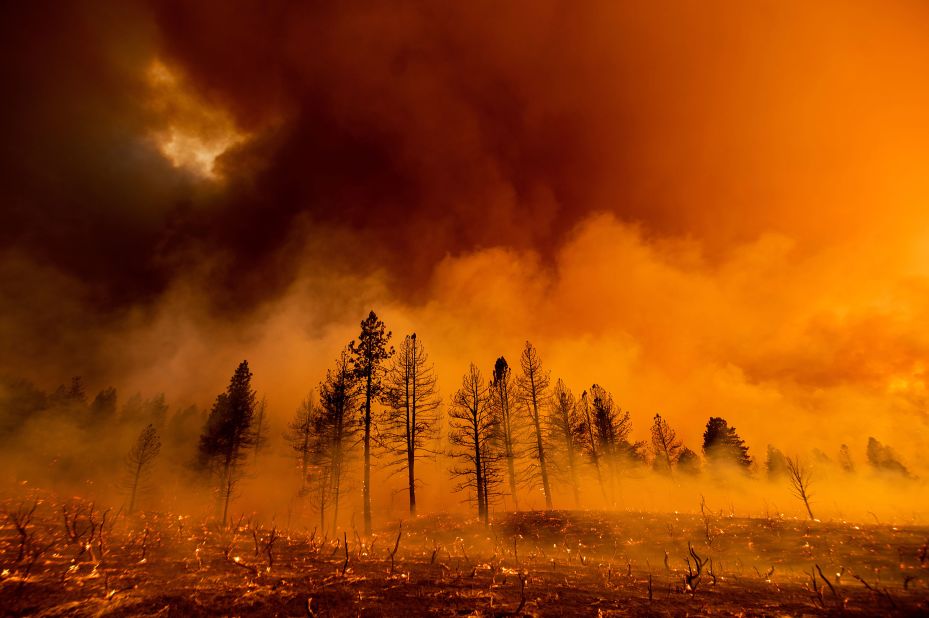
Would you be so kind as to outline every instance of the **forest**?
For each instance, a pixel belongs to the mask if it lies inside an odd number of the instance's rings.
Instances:
[[[121,406],[113,386],[89,397],[79,377],[47,394],[23,380],[4,383],[3,428],[6,478],[0,556],[3,561],[0,598],[15,616],[35,612],[204,615],[216,611],[250,615],[352,615],[363,610],[389,616],[428,592],[422,611],[546,615],[591,611],[670,615],[683,611],[737,612],[747,607],[820,613],[921,612],[927,608],[929,533],[915,502],[911,522],[883,523],[867,498],[848,488],[893,488],[895,499],[924,492],[925,486],[890,447],[869,436],[863,458],[844,443],[833,452],[786,453],[770,443],[759,458],[723,416],[709,416],[699,444],[687,446],[660,412],[647,419],[649,440],[633,439],[633,415],[597,383],[576,393],[546,369],[539,351],[529,341],[512,363],[500,355],[486,376],[474,362],[466,368],[457,391],[443,397],[425,343],[414,332],[397,340],[372,310],[321,380],[282,424],[253,386],[251,365],[243,359],[207,412],[190,405],[172,412],[164,394],[129,397]],[[845,492],[845,500],[864,508],[871,520],[849,524],[835,496]],[[241,579],[252,592],[240,598]]]

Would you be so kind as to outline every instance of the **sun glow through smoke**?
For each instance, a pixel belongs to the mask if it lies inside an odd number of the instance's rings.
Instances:
[[[151,136],[160,152],[177,168],[182,168],[199,177],[215,181],[222,176],[216,168],[216,160],[229,149],[242,143],[247,136],[238,131],[233,120],[227,112],[220,107],[212,105],[187,87],[182,78],[157,58],[151,64],[147,73],[147,82],[150,89],[149,106],[156,118],[157,127],[152,131]]]

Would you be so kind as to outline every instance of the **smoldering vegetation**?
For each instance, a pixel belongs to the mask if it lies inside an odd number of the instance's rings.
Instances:
[[[645,418],[624,408],[606,386],[594,384],[577,393],[548,370],[541,352],[528,341],[516,357],[497,356],[487,376],[472,362],[454,393],[440,393],[427,341],[413,333],[396,339],[372,310],[356,338],[335,354],[327,374],[291,414],[272,413],[273,402],[253,387],[252,367],[243,360],[208,409],[172,402],[163,394],[121,396],[112,386],[90,396],[80,377],[48,391],[22,380],[5,379],[2,392],[4,472],[0,598],[10,614],[208,615],[334,615],[454,612],[478,615],[555,615],[593,611],[675,615],[683,612],[918,613],[929,609],[929,531],[921,470],[874,436],[857,445],[837,444],[833,453],[750,446],[723,416],[709,416],[700,443],[687,444],[661,413]]]

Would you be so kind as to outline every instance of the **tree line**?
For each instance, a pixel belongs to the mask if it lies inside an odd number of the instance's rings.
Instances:
[[[421,461],[447,470],[455,489],[472,504],[479,519],[487,521],[493,509],[519,509],[526,497],[538,496],[547,508],[583,505],[582,487],[592,487],[606,505],[618,504],[621,477],[649,471],[686,477],[724,468],[761,473],[772,481],[793,477],[790,458],[772,444],[763,461],[756,463],[738,432],[722,417],[709,417],[699,453],[686,446],[662,414],[652,417],[649,441],[632,440],[632,415],[617,404],[609,391],[596,383],[576,394],[560,379],[552,379],[537,349],[528,341],[513,366],[503,355],[495,359],[486,377],[474,362],[465,370],[459,387],[445,399],[439,393],[435,368],[422,339],[412,332],[393,346],[391,333],[373,311],[361,324],[359,336],[343,348],[319,385],[302,402],[289,421],[285,435],[299,479],[297,493],[317,510],[321,530],[337,526],[346,494],[360,494],[366,532],[371,528],[371,467],[387,468],[401,478],[411,514],[416,515]],[[0,377],[0,446],[10,453],[22,442],[31,446],[15,460],[21,469],[48,469],[57,480],[76,484],[87,478],[111,479],[113,467],[122,459],[123,477],[120,482],[130,511],[157,485],[150,479],[159,460],[167,459],[175,473],[191,480],[208,479],[216,494],[218,513],[225,519],[247,467],[273,441],[265,401],[253,390],[251,368],[245,360],[235,370],[225,391],[216,397],[207,415],[190,405],[170,413],[163,393],[145,399],[136,393],[119,406],[116,388],[109,387],[90,397],[80,377],[47,393],[26,381]],[[870,437],[865,457],[869,468],[895,478],[914,478],[892,448]],[[834,458],[813,449],[811,466],[828,463],[851,474],[857,470],[848,445],[842,445]]]
[[[534,493],[543,497],[546,509],[553,509],[556,486],[577,507],[581,505],[581,476],[592,476],[605,503],[616,505],[621,477],[648,469],[660,474],[693,476],[707,470],[730,468],[748,473],[756,467],[746,443],[723,417],[709,417],[703,436],[702,458],[680,440],[668,421],[658,413],[652,418],[649,441],[633,441],[631,412],[620,408],[609,391],[596,383],[576,396],[560,378],[553,382],[536,348],[527,341],[514,367],[502,356],[497,358],[488,377],[472,362],[444,407],[434,368],[424,344],[414,332],[392,347],[392,334],[373,311],[362,321],[359,335],[342,350],[318,387],[305,398],[289,422],[285,437],[294,455],[300,479],[299,495],[311,501],[318,514],[320,529],[336,528],[344,495],[355,488],[351,472],[361,461],[360,489],[365,534],[371,531],[371,473],[373,457],[402,476],[411,516],[416,514],[417,469],[421,459],[441,456],[449,459],[448,473],[484,523],[494,508],[519,510],[521,497]],[[250,383],[252,374],[245,360],[237,368],[226,391],[216,398],[199,443],[200,464],[214,478],[224,521],[247,455],[252,452],[261,432],[259,417],[264,409]],[[891,450],[872,438],[868,448],[868,461],[878,470],[910,475]],[[764,466],[771,480],[789,472],[789,460],[771,446]],[[853,471],[847,445],[841,446],[839,460],[844,470]],[[447,441],[441,441],[440,426],[445,426]]]

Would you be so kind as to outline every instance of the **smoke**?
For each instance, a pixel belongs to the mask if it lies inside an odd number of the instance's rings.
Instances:
[[[5,7],[2,34],[12,50],[3,62],[4,83],[16,85],[0,104],[4,132],[0,244],[0,371],[51,386],[79,374],[95,389],[114,384],[123,392],[166,393],[172,402],[208,405],[239,360],[247,357],[280,427],[373,306],[398,337],[414,330],[432,353],[447,398],[472,360],[487,373],[497,355],[514,359],[527,338],[537,346],[547,367],[577,392],[602,383],[633,416],[636,437],[645,439],[653,413],[661,412],[695,451],[709,415],[725,416],[761,458],[768,442],[798,454],[817,448],[832,456],[842,442],[861,458],[870,435],[894,446],[917,473],[926,453],[927,261],[927,86],[916,77],[929,52],[919,28],[923,5],[794,7],[720,2],[717,7],[602,3],[465,4],[441,7],[372,2],[345,8],[300,3],[74,3],[47,12],[22,3]]]

